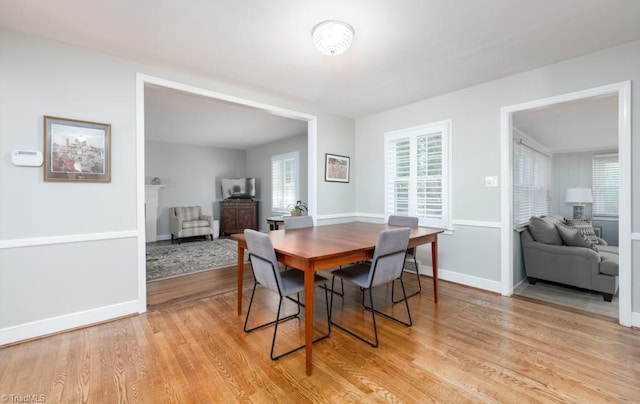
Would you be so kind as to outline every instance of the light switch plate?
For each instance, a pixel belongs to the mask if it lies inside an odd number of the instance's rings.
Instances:
[[[488,187],[498,187],[498,176],[486,176],[485,179],[485,186]]]

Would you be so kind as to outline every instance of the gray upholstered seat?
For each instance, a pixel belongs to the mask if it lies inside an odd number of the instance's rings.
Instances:
[[[392,215],[388,219],[388,225],[407,227],[413,228],[417,228],[419,224],[419,217]],[[407,295],[407,297],[415,296],[420,293],[422,289],[421,285],[421,281],[419,271],[416,255],[416,248],[411,248],[407,250],[407,258],[412,259],[414,263],[414,268],[416,276],[418,283],[418,290],[414,292]],[[392,300],[395,303],[402,301],[394,299],[394,294],[395,286],[392,290]],[[404,269],[406,270],[406,266]]]
[[[304,290],[304,272],[296,269],[280,271],[272,243],[268,235],[249,229],[244,231],[255,281],[244,326],[244,332],[250,332],[270,325],[275,324],[270,354],[271,359],[275,360],[303,348],[304,344],[275,356],[274,354],[278,324],[282,322],[299,316],[301,303],[299,293]],[[251,310],[253,306],[256,289],[259,284],[280,296],[276,320],[249,328]],[[282,309],[284,298],[296,295],[297,313],[281,318],[280,313]],[[327,314],[327,333],[313,341],[316,342],[329,336],[330,330],[329,310],[326,284],[327,280],[323,277],[315,275],[315,285],[324,285]]]
[[[372,342],[334,321],[331,313],[331,323],[344,331],[374,347],[378,347],[378,337],[375,314],[377,313],[407,326],[412,326],[412,320],[402,277],[403,268],[411,229],[407,227],[382,231],[379,235],[371,262],[358,264],[332,271],[332,289],[336,276],[354,284],[362,289],[369,292],[370,308],[364,304],[364,293],[362,294],[363,306],[371,311],[374,330],[375,341]],[[373,299],[372,288],[395,281],[400,281],[404,301],[406,306],[408,318],[406,322],[375,309]],[[333,309],[333,295],[332,293],[330,309]]]

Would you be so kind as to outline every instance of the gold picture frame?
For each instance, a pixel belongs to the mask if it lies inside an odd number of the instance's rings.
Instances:
[[[70,119],[50,116],[44,116],[44,181],[79,182],[111,182],[111,125],[109,124]]]

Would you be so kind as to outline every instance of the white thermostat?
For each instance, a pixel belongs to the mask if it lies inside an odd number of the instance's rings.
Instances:
[[[32,166],[37,167],[43,165],[43,157],[42,152],[38,151],[28,150],[12,150],[12,163],[16,166]]]

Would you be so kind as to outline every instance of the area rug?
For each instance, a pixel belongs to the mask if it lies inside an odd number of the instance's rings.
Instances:
[[[146,254],[146,276],[147,282],[151,282],[204,271],[237,265],[237,242],[230,239],[214,239],[214,240],[187,242],[175,244],[147,245]]]

